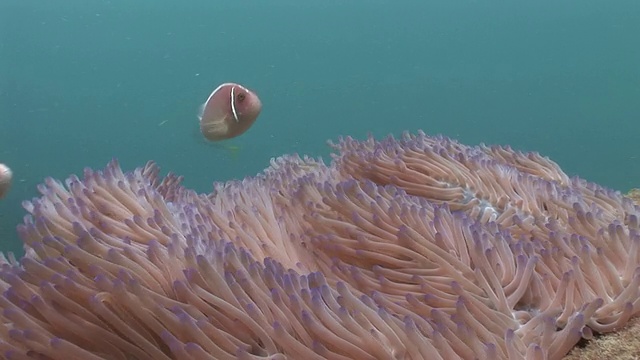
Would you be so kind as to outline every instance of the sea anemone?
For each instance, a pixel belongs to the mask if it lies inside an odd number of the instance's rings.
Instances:
[[[561,359],[580,339],[622,328],[639,310],[640,269],[639,207],[621,194],[578,178],[569,178],[554,162],[535,153],[522,153],[504,147],[467,146],[443,137],[431,137],[421,133],[383,140],[343,138],[335,144],[332,164],[299,156],[280,156],[259,176],[214,185],[212,194],[199,194],[180,186],[181,177],[170,174],[162,179],[154,162],[125,174],[114,160],[102,171],[85,170],[83,179],[72,176],[64,184],[49,178],[39,189],[43,196],[23,204],[30,214],[18,229],[27,254],[19,261],[11,257],[2,259],[0,309],[0,350],[6,359],[98,359]]]

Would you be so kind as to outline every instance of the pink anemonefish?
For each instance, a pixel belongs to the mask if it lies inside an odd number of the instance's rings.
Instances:
[[[260,100],[254,92],[241,85],[234,83],[224,83],[219,86],[211,93],[206,101],[201,107],[199,116],[200,124],[200,129],[205,138],[211,141],[216,141],[228,139],[236,137],[247,131],[255,122],[261,111],[262,105]]]
[[[12,174],[13,176],[11,169],[7,166],[1,163],[0,164],[0,199],[4,197],[8,191],[10,187],[12,180]]]

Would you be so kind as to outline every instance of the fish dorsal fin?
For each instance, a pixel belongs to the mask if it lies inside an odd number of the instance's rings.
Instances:
[[[226,83],[217,87],[209,96],[205,102],[200,108],[199,117],[201,121],[205,116],[210,119],[217,119],[222,120],[234,117],[232,100],[233,84]],[[230,85],[231,87],[231,91],[227,90]],[[227,95],[226,91],[230,91]]]

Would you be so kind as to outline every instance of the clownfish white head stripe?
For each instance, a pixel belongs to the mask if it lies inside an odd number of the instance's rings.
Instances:
[[[235,88],[237,88],[235,86],[231,88],[230,97],[231,97],[230,101],[231,105],[231,109],[233,114],[233,116],[236,122],[240,122],[239,121],[238,115],[236,109],[235,89]]]

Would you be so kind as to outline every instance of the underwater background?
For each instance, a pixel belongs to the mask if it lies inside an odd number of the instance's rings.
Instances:
[[[84,167],[101,168],[115,156],[127,171],[154,159],[163,169],[185,176],[184,184],[201,192],[210,192],[212,182],[252,176],[268,166],[270,158],[287,153],[306,154],[329,161],[326,141],[345,134],[363,139],[369,132],[378,137],[421,129],[430,134],[443,134],[467,144],[508,144],[517,149],[537,151],[559,163],[566,172],[624,192],[640,184],[640,45],[640,1],[457,1],[305,0],[179,1],[155,0],[117,1],[65,0],[58,1],[0,0],[0,162],[12,167],[15,181],[7,197],[0,201],[0,251],[22,251],[15,228],[25,214],[20,201],[37,196],[36,186],[48,176],[63,180],[70,174],[81,175]],[[197,109],[218,84],[235,81],[257,91],[264,108],[256,124],[243,136],[222,143],[208,144],[198,132]]]

